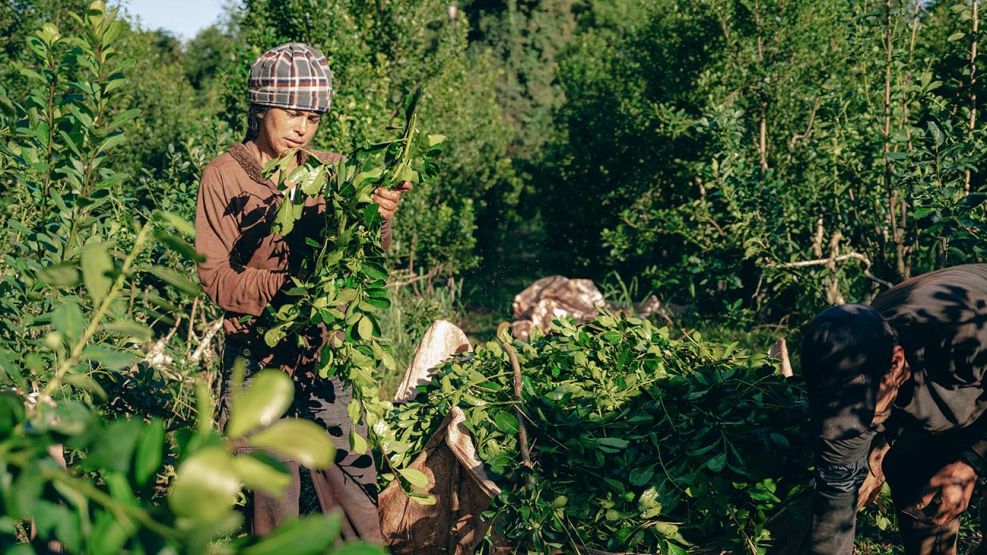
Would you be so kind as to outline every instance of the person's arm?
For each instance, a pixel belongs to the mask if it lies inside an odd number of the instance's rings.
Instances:
[[[221,173],[214,168],[207,167],[201,178],[197,201],[195,250],[206,259],[198,265],[199,280],[207,296],[223,309],[235,313],[259,316],[284,284],[287,277],[285,273],[248,267],[233,255],[233,247],[239,234],[235,219],[228,215],[231,199],[224,185]]]
[[[395,213],[400,203],[402,194],[411,190],[413,186],[411,182],[405,181],[394,189],[376,189],[372,196],[373,201],[378,205],[379,214],[383,217],[383,224],[381,230],[381,239],[383,248],[388,249],[391,243],[392,229],[392,221]]]
[[[816,488],[813,504],[812,523],[807,552],[812,555],[849,555],[853,553],[858,492],[868,473],[868,453],[874,434],[869,431],[849,440],[833,441],[820,440],[817,446],[816,469]]]

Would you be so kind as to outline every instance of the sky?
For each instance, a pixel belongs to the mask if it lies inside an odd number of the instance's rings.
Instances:
[[[161,28],[168,30],[177,37],[183,40],[191,39],[200,30],[216,22],[222,13],[226,0],[116,0],[113,4],[122,5],[128,13],[139,18],[143,27],[150,30]]]

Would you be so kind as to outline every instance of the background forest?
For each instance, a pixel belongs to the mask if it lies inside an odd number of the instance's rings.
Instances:
[[[610,299],[632,304],[653,293],[671,309],[676,324],[761,348],[781,334],[797,339],[799,327],[827,303],[865,300],[904,278],[945,266],[983,260],[986,245],[982,104],[987,99],[977,0],[471,0],[247,0],[229,3],[224,19],[184,43],[163,31],[141,29],[123,8],[115,15],[78,0],[6,0],[0,4],[0,307],[0,379],[25,391],[50,392],[66,386],[95,413],[133,414],[154,420],[158,429],[133,431],[132,451],[160,430],[194,426],[204,398],[196,384],[216,384],[219,313],[197,289],[189,233],[201,169],[244,134],[248,66],[266,49],[291,40],[313,44],[325,53],[334,72],[336,93],[314,146],[343,152],[384,138],[405,95],[422,85],[421,126],[447,137],[437,179],[421,184],[401,202],[390,256],[393,304],[381,321],[401,366],[434,318],[450,319],[479,339],[490,339],[497,321],[510,319],[510,299],[533,280],[551,274],[595,279]],[[887,527],[887,518],[877,515],[874,533]],[[45,442],[62,442],[57,425]],[[385,391],[400,377],[384,375]]]

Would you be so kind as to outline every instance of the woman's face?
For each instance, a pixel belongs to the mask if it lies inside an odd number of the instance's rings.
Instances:
[[[318,129],[321,117],[320,113],[311,111],[293,110],[272,107],[261,115],[261,124],[257,139],[258,143],[267,142],[278,156],[282,155],[287,149],[303,147],[307,145]]]

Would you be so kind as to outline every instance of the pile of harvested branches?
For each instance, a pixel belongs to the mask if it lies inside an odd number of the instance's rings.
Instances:
[[[809,449],[804,431],[805,402],[801,390],[774,372],[766,357],[747,354],[730,345],[712,345],[694,333],[678,339],[647,321],[604,314],[586,326],[562,321],[551,335],[535,335],[530,342],[492,342],[441,367],[431,385],[420,387],[416,400],[398,406],[387,418],[410,453],[417,452],[453,406],[464,409],[480,458],[503,491],[488,516],[495,519],[495,530],[515,547],[544,551],[588,547],[613,551],[683,553],[699,546],[753,552],[771,539],[765,527],[786,501],[806,487]],[[505,347],[516,350],[523,377],[520,404],[515,401],[512,367]],[[524,464],[519,438],[518,407],[528,434],[533,469]]]

